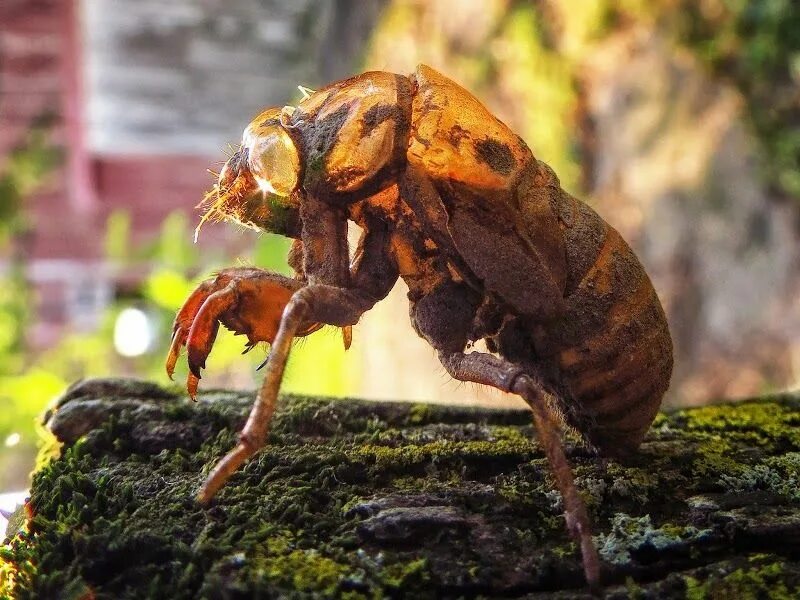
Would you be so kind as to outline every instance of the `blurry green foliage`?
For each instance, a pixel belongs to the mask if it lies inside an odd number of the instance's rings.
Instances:
[[[21,246],[29,227],[21,208],[23,199],[41,184],[45,176],[59,161],[61,154],[48,143],[47,136],[50,119],[44,116],[35,122],[22,143],[10,152],[0,173],[0,257],[6,257],[4,269],[0,273],[0,378],[21,368],[24,331],[23,324],[27,318],[30,296],[24,281]]]
[[[0,249],[6,249],[12,238],[23,231],[26,225],[21,207],[23,199],[38,188],[47,174],[58,164],[62,153],[48,142],[48,133],[52,119],[49,115],[40,118],[35,121],[23,142],[8,154],[0,178]]]
[[[25,326],[30,316],[31,294],[24,277],[23,246],[30,227],[21,209],[24,198],[42,185],[47,174],[59,161],[59,152],[48,143],[49,118],[43,117],[35,122],[25,138],[6,158],[0,176],[0,256],[3,260],[0,267],[0,356],[0,455],[4,450],[7,441],[14,442],[9,436],[19,430],[15,426],[18,421],[32,424],[25,428],[29,435],[20,437],[21,443],[33,447],[33,418],[51,394],[61,388],[61,381],[46,370],[30,366],[25,353]],[[0,484],[4,476],[3,464],[0,460]]]
[[[576,126],[571,118],[556,117],[562,115],[576,116],[577,92],[571,59],[548,42],[551,34],[547,21],[540,12],[522,4],[510,14],[499,34],[504,40],[507,48],[496,65],[506,73],[507,85],[515,97],[526,99],[518,104],[522,124],[521,136],[532,143],[535,154],[553,167],[565,189],[578,192],[580,173],[580,166],[576,140]]]
[[[731,80],[742,93],[747,101],[753,128],[763,143],[766,155],[764,169],[769,183],[800,200],[800,4],[795,0],[708,0],[701,2],[683,0],[674,4],[670,13],[672,29],[678,40],[693,50],[715,75]]]
[[[647,2],[640,0],[591,0],[590,5],[598,5],[604,27],[596,31],[606,34],[630,24],[644,22],[655,25],[679,45],[691,51],[709,70],[713,76],[729,81],[741,92],[747,104],[747,115],[765,151],[762,165],[765,178],[773,187],[800,200],[800,2],[792,0],[658,0]],[[584,17],[588,11],[576,11],[564,0],[563,12],[567,28]]]
[[[129,258],[131,220],[127,212],[116,210],[108,217],[104,242],[104,251],[107,258],[119,264],[124,264]]]
[[[542,5],[517,3],[515,19],[527,24],[516,23],[517,35],[510,31],[509,39],[518,41],[515,54],[522,70],[529,73],[530,89],[538,92],[558,90],[574,92],[580,56],[596,50],[596,43],[605,37],[634,23],[646,23],[663,31],[677,44],[688,49],[718,78],[729,81],[741,92],[747,104],[747,115],[763,147],[762,171],[768,184],[792,197],[800,199],[800,3],[795,0],[659,0],[647,2],[640,0],[585,0],[578,11],[574,3],[563,0],[554,3],[549,11]],[[544,112],[535,111],[525,119],[531,123],[530,139],[555,150],[550,161],[569,187],[574,180],[577,167],[558,165],[570,158],[570,147],[558,148],[557,142],[548,142],[548,130],[554,139],[569,140],[569,130],[577,124],[564,119],[564,115],[574,116],[574,111],[565,110],[575,104],[565,97]],[[563,67],[555,70],[553,64],[539,59],[534,65],[529,57],[538,55],[543,44],[554,46]],[[554,73],[560,74],[563,84],[553,87]],[[547,77],[551,83],[543,88],[538,80]],[[537,118],[547,125],[536,127]]]

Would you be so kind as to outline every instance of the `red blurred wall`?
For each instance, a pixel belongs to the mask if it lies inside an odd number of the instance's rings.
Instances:
[[[114,295],[118,273],[102,259],[106,220],[112,211],[123,208],[131,215],[133,241],[139,241],[154,236],[166,215],[177,209],[194,214],[194,208],[210,180],[206,168],[213,160],[194,156],[105,156],[93,154],[85,145],[85,109],[82,42],[78,18],[78,3],[74,0],[3,0],[0,4],[0,173],[6,167],[8,153],[24,142],[32,122],[45,116],[52,117],[50,141],[63,152],[63,160],[35,195],[25,200],[32,231],[21,240],[29,277],[36,289],[38,320],[30,334],[33,347],[46,347],[57,340],[65,325],[90,329],[99,310]]]

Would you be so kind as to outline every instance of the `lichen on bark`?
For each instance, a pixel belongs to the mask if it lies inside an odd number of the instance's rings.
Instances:
[[[14,598],[71,597],[229,598],[234,597],[389,597],[527,596],[585,597],[578,551],[566,534],[559,498],[526,412],[284,396],[268,446],[234,476],[208,509],[193,500],[203,477],[236,438],[253,398],[252,394],[221,391],[203,393],[198,404],[151,384],[126,380],[93,380],[73,386],[48,413],[48,425],[63,443],[61,453],[35,473],[25,527],[11,532],[0,552],[0,593]],[[606,597],[793,597],[800,586],[800,429],[800,396],[790,394],[659,415],[639,455],[627,465],[597,460],[571,436],[567,442],[578,485],[590,511],[604,567]]]

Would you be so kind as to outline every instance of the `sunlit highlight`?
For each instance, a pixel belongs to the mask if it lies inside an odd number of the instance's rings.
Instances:
[[[127,308],[122,310],[117,318],[114,328],[114,346],[119,354],[126,357],[134,357],[143,355],[150,349],[154,340],[154,333],[152,323],[145,312],[137,308]]]

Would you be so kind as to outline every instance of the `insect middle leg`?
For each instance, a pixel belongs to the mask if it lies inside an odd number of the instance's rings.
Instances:
[[[519,394],[532,409],[534,421],[540,442],[544,450],[563,500],[568,530],[580,545],[586,579],[590,586],[598,586],[600,575],[600,560],[591,535],[588,513],[575,485],[573,475],[560,438],[558,423],[547,403],[547,393],[539,381],[520,367],[506,360],[487,354],[476,352],[468,354],[460,352],[450,353],[440,352],[439,358],[445,368],[455,379],[488,385],[504,391]]]

